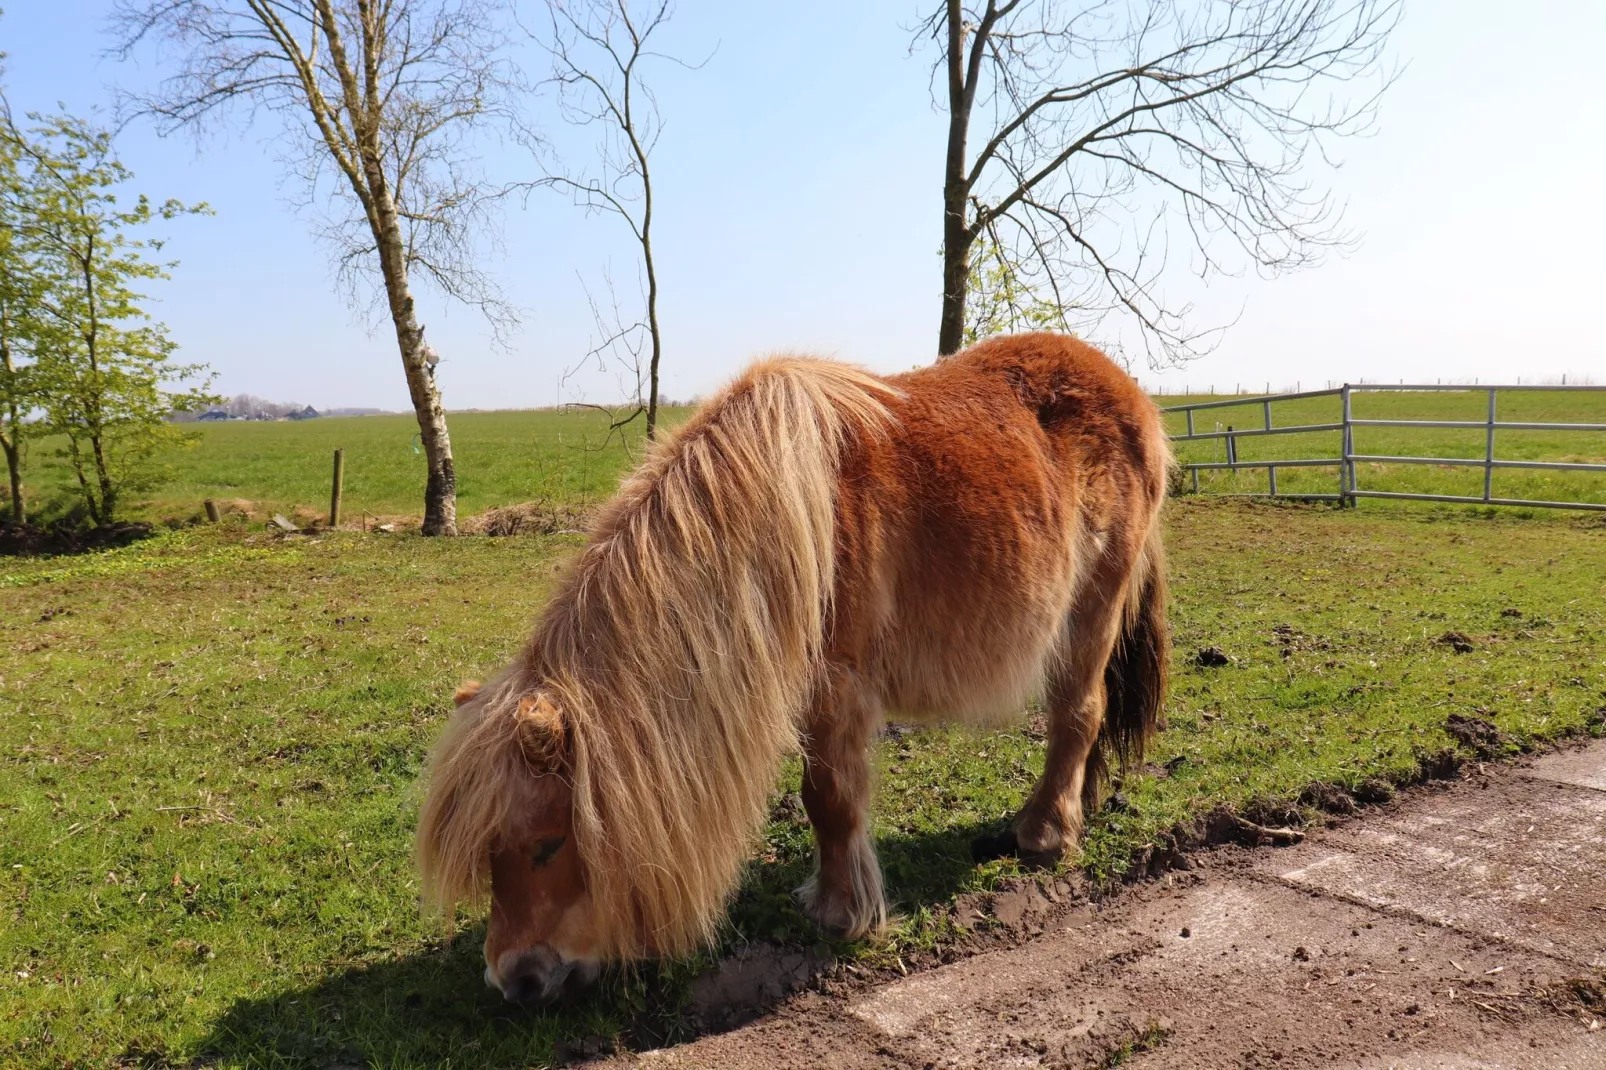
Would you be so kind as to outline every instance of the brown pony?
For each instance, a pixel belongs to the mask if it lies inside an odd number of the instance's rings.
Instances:
[[[684,953],[710,938],[761,826],[783,756],[801,746],[806,763],[801,796],[817,836],[817,873],[799,893],[805,908],[827,933],[852,938],[882,927],[887,911],[868,824],[868,746],[885,714],[991,723],[1040,695],[1049,720],[1045,773],[994,849],[1045,862],[1076,845],[1085,812],[1095,805],[1106,755],[1134,759],[1153,730],[1166,679],[1165,571],[1157,526],[1169,453],[1157,410],[1129,377],[1091,346],[1064,336],[1033,334],[993,339],[928,368],[883,379],[841,363],[784,357],[757,364],[655,447],[604,512],[523,652],[498,679],[459,691],[457,713],[433,753],[417,848],[427,900],[441,906],[491,893],[485,976],[513,1002],[543,1003],[595,975],[599,962]]]

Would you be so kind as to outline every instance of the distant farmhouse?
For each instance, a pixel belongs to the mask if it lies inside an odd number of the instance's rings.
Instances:
[[[240,394],[221,405],[201,412],[174,413],[172,419],[176,422],[215,422],[233,420],[273,421],[286,419],[301,420],[315,418],[324,415],[310,405],[270,402],[248,394]]]
[[[222,405],[198,412],[174,412],[170,421],[179,423],[198,422],[215,422],[239,420],[269,421],[288,420],[298,421],[333,416],[389,415],[388,410],[360,407],[332,408],[321,411],[309,405],[269,402],[251,395],[241,394]]]

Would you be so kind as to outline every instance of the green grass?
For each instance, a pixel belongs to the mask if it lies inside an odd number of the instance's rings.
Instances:
[[[482,921],[463,916],[442,931],[420,922],[409,850],[420,762],[460,679],[493,671],[523,638],[575,537],[441,540],[351,533],[287,541],[231,525],[183,530],[104,555],[0,562],[0,1065],[182,1065],[205,1056],[219,1066],[524,1066],[544,1063],[562,1036],[613,1035],[650,1003],[659,1022],[697,963],[613,977],[582,1005],[535,1015],[510,1011],[478,979]],[[1422,759],[1451,745],[1442,725],[1452,711],[1490,718],[1519,746],[1600,725],[1606,698],[1606,528],[1595,518],[1420,508],[1350,511],[1199,499],[1174,502],[1168,517],[1177,653],[1174,689],[1150,769],[1123,785],[1131,806],[1096,818],[1080,864],[1114,875],[1170,827],[1220,805],[1293,798],[1309,782],[1413,777]],[[1013,872],[1009,863],[970,864],[967,842],[1018,806],[1041,764],[1041,745],[1024,733],[936,730],[879,744],[876,836],[902,922],[886,943],[839,949],[875,961],[950,940],[941,905]],[[787,894],[808,869],[808,829],[782,809],[751,866],[725,939],[818,940]],[[1217,644],[1236,660],[1224,669],[1190,668],[1189,654]],[[1477,649],[1461,655],[1436,639],[1452,629],[1473,637]],[[797,790],[794,764],[776,790]]]
[[[1482,421],[1488,417],[1488,391],[1356,392],[1352,409],[1354,419],[1388,419]],[[1355,453],[1378,456],[1484,458],[1487,433],[1481,429],[1362,427],[1354,429]],[[1482,497],[1484,472],[1481,468],[1445,465],[1410,465],[1363,462],[1356,466],[1360,489]],[[1521,390],[1497,394],[1497,421],[1606,424],[1606,390],[1569,392]],[[1606,474],[1496,468],[1491,496],[1540,500],[1606,503]],[[1530,431],[1497,431],[1494,450],[1497,459],[1606,463],[1606,432]],[[1330,431],[1239,438],[1238,457],[1241,461],[1339,457],[1341,432]],[[1273,403],[1271,411],[1273,428],[1336,423],[1342,420],[1342,402],[1337,396]],[[1259,402],[1195,412],[1195,433],[1264,427],[1264,411]],[[1280,493],[1336,493],[1339,468],[1279,468]],[[1206,492],[1248,493],[1268,490],[1266,470],[1200,472],[1200,489]],[[1218,439],[1177,444],[1178,460],[1195,463],[1227,461],[1225,441]],[[1227,398],[1169,396],[1155,399],[1167,407]],[[1186,433],[1186,415],[1172,412],[1165,423],[1172,434]]]
[[[332,450],[345,449],[344,516],[356,524],[364,512],[383,517],[420,515],[425,462],[413,445],[417,425],[411,416],[377,416],[296,422],[197,424],[198,445],[168,455],[159,483],[130,497],[126,512],[135,519],[197,519],[205,498],[248,501],[258,517],[277,511],[309,518],[327,514]],[[632,427],[628,444],[607,436],[605,418],[595,411],[540,411],[453,413],[450,421],[457,464],[460,516],[471,516],[492,506],[542,499],[556,504],[585,506],[608,498],[640,443],[640,423]],[[1482,457],[1483,430],[1363,428],[1356,431],[1356,450],[1375,455]],[[1487,411],[1486,393],[1357,393],[1355,417],[1483,420]],[[1482,496],[1482,470],[1468,467],[1361,464],[1358,474],[1362,488]],[[1497,435],[1498,458],[1606,463],[1606,432],[1505,431]],[[1606,503],[1606,474],[1503,469],[1495,474],[1494,496]],[[1499,396],[1500,419],[1606,423],[1606,392],[1517,392]],[[1238,451],[1242,460],[1333,457],[1339,454],[1339,432],[1241,438]],[[28,486],[36,502],[68,502],[71,490],[66,465],[43,443],[34,446]],[[1341,416],[1337,397],[1274,404],[1273,426],[1336,422]],[[1279,470],[1280,491],[1330,493],[1337,489],[1337,466]],[[1263,414],[1258,404],[1199,412],[1198,431],[1262,426]],[[1265,470],[1201,473],[1201,489],[1208,492],[1247,492],[1267,489]],[[1179,444],[1177,454],[1184,461],[1226,460],[1221,440]],[[1224,398],[1158,397],[1164,406]],[[667,425],[684,419],[689,410],[676,408],[663,414]],[[1185,430],[1185,418],[1173,413],[1167,425],[1174,434]]]
[[[344,449],[343,515],[355,523],[363,511],[382,517],[421,515],[425,468],[424,457],[416,448],[417,423],[412,415],[319,418],[300,422],[230,422],[186,425],[199,437],[195,445],[168,453],[155,486],[131,495],[124,511],[133,519],[199,518],[205,498],[250,502],[258,515],[274,512],[328,514],[333,449]],[[539,499],[580,505],[607,499],[633,454],[639,456],[643,428],[639,421],[628,430],[628,439],[608,435],[606,418],[593,410],[453,413],[449,419],[457,471],[460,515],[468,516],[493,506]],[[48,440],[34,445],[27,480],[35,502],[60,503],[69,500],[73,485],[69,469]],[[667,425],[684,419],[689,409],[669,409],[661,415]]]

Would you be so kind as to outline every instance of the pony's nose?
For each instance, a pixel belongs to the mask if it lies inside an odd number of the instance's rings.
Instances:
[[[539,945],[526,951],[509,953],[503,956],[499,973],[500,987],[507,1001],[533,1008],[550,1004],[562,993],[573,969],[573,964],[564,961],[558,953],[547,945]]]

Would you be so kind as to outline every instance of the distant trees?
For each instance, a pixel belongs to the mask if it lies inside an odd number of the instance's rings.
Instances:
[[[119,200],[131,175],[114,156],[110,133],[71,116],[31,117],[35,126],[22,131],[7,112],[0,123],[0,263],[0,401],[14,522],[27,519],[22,489],[22,448],[26,439],[50,433],[64,440],[60,450],[75,477],[87,518],[96,525],[114,521],[121,495],[145,482],[161,449],[183,440],[183,433],[165,422],[171,411],[209,404],[205,367],[174,362],[175,343],[142,309],[144,284],[167,277],[169,265],[149,259],[162,243],[143,234],[150,222],[207,210],[170,200],[156,207],[142,194],[128,207]]]
[[[155,117],[164,129],[201,128],[233,103],[277,112],[285,121],[287,162],[303,181],[309,203],[325,197],[335,210],[320,231],[333,248],[343,279],[360,290],[374,280],[392,323],[427,465],[423,533],[456,534],[455,467],[433,350],[426,344],[414,303],[414,282],[426,281],[447,297],[480,309],[498,331],[514,322],[513,310],[477,263],[478,244],[490,233],[489,213],[504,189],[490,185],[476,170],[473,140],[488,127],[515,121],[509,103],[520,79],[504,57],[510,11],[504,0],[117,0],[115,20],[123,56],[150,40],[176,52],[176,71],[155,93],[129,101],[137,111]]]
[[[1135,325],[1153,367],[1187,360],[1212,333],[1190,322],[1190,308],[1169,302],[1162,288],[1176,239],[1193,274],[1207,277],[1248,264],[1273,273],[1301,267],[1345,240],[1329,197],[1313,187],[1304,166],[1334,139],[1366,130],[1389,75],[1382,68],[1383,47],[1401,11],[1397,0],[945,0],[920,24],[919,35],[938,46],[933,75],[949,120],[943,180],[943,269],[938,354],[955,353],[979,322],[1032,322],[1049,316],[1062,327],[1093,324],[1113,312]],[[976,282],[992,285],[980,302],[971,301]],[[1352,98],[1338,91],[1350,82],[1362,83]],[[972,256],[985,251],[980,277]]]

